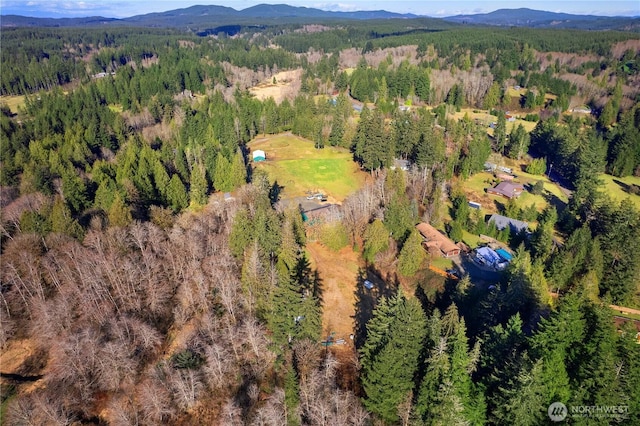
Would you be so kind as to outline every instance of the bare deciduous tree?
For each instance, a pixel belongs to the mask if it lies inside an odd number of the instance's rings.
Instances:
[[[44,390],[42,391],[35,391],[19,398],[14,398],[8,407],[6,418],[7,424],[20,425],[31,425],[35,426],[44,425],[71,425],[75,420],[72,414],[61,404],[59,399],[55,398],[50,392]]]
[[[171,396],[166,388],[160,381],[153,379],[149,379],[137,387],[137,398],[142,416],[143,423],[150,424],[159,424],[166,423],[175,416],[175,411],[171,402]]]
[[[168,374],[168,383],[172,391],[173,398],[178,406],[183,410],[187,410],[193,407],[197,402],[199,396],[203,389],[203,385],[199,376],[198,371],[191,369],[182,369],[180,370],[171,370]]]
[[[280,388],[276,388],[274,392],[262,406],[258,408],[251,424],[253,426],[279,426],[287,423],[287,418],[292,416],[296,417],[299,413],[286,413],[285,396],[284,390]]]

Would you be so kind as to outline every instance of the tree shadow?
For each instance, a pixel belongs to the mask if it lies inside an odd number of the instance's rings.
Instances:
[[[246,420],[250,419],[255,407],[251,396],[250,395],[251,389],[251,385],[257,382],[257,378],[252,374],[247,372],[242,372],[242,382],[234,396],[234,401],[238,407],[240,407],[242,412],[241,417]]]
[[[280,199],[281,194],[284,189],[284,186],[278,184],[277,180],[276,179],[271,187],[270,186],[269,193],[269,198],[272,205],[276,204]]]
[[[549,205],[554,207],[558,213],[562,212],[566,207],[567,203],[563,201],[558,197],[554,194],[547,190],[544,190],[542,195],[545,200]]]
[[[506,204],[498,200],[494,200],[494,205],[495,203],[496,208],[500,214],[503,214],[506,210]]]
[[[313,271],[313,296],[317,299],[319,306],[323,306],[324,301],[323,296],[323,282],[321,278],[317,269]]]
[[[632,184],[628,184],[621,181],[617,179],[613,179],[613,182],[619,186],[620,186],[623,191],[628,194],[635,195],[640,195],[640,186]]]
[[[384,280],[371,264],[364,269],[359,267],[357,278],[355,297],[354,330],[354,344],[357,349],[361,348],[366,340],[367,335],[367,331],[366,327],[368,322],[373,316],[373,312],[377,305],[378,301],[381,297],[391,297],[397,293],[398,285],[397,278],[392,281]],[[365,286],[365,280],[374,286],[370,289]]]
[[[306,296],[310,295],[314,297],[320,306],[323,304],[323,283],[317,270],[313,270],[306,255],[302,255],[296,263],[293,270],[293,274],[296,281],[301,286],[303,294]]]

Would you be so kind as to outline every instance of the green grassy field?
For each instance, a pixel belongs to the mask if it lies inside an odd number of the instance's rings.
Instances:
[[[626,198],[630,198],[638,209],[640,209],[640,195],[631,194],[625,190],[631,185],[635,185],[640,187],[640,177],[629,176],[622,178],[604,174],[599,177],[604,182],[603,191],[613,199],[619,202]]]
[[[472,249],[478,247],[481,241],[479,236],[471,233],[465,230],[463,230],[463,237],[462,241]]]
[[[566,203],[568,198],[557,185],[553,183],[545,176],[539,176],[533,175],[514,169],[514,172],[517,176],[516,182],[526,185],[533,185],[540,180],[544,182],[544,188],[543,195],[535,195],[525,190],[521,196],[516,201],[517,205],[522,208],[526,207],[533,203],[535,204],[538,211],[542,211],[548,204],[551,199],[557,198],[557,201]],[[494,201],[504,204],[508,201],[506,198],[487,194],[486,189],[491,185],[487,182],[494,178],[490,173],[481,172],[472,176],[461,184],[469,199],[479,199],[484,208],[488,208],[485,203],[495,204]]]
[[[435,267],[446,271],[447,270],[453,267],[453,262],[451,259],[442,257],[437,257],[431,260],[431,264]]]
[[[359,169],[358,165],[353,162],[351,153],[344,149],[333,147],[327,147],[323,149],[315,149],[313,142],[293,135],[283,134],[263,138],[259,138],[248,144],[251,150],[261,149],[266,152],[267,161],[255,164],[255,168],[265,170],[272,181],[277,181],[279,185],[283,186],[283,198],[305,196],[308,191],[320,192],[328,196],[331,201],[341,201],[363,185],[367,175]]]

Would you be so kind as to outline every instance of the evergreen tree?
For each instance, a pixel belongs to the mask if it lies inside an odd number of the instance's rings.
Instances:
[[[389,231],[392,237],[402,244],[410,232],[415,223],[411,208],[406,196],[396,194],[386,207],[385,212],[384,224]]]
[[[505,153],[505,149],[507,145],[506,118],[504,111],[498,111],[498,115],[497,124],[494,130],[494,136],[496,151],[504,156]]]
[[[364,244],[363,255],[364,259],[371,263],[373,263],[377,254],[384,251],[388,248],[389,238],[389,233],[382,222],[377,219],[368,225],[364,235]]]
[[[507,146],[507,156],[510,158],[519,160],[527,153],[529,146],[530,142],[530,138],[529,133],[528,134],[521,123],[510,133]],[[546,166],[544,172],[542,173],[546,172]]]
[[[500,99],[500,87],[497,82],[493,82],[484,98],[483,103],[483,108],[490,110],[495,107],[499,103]]]
[[[527,359],[526,348],[526,338],[522,330],[523,324],[519,314],[510,317],[505,326],[499,324],[489,329],[482,339],[483,343],[483,350],[481,356],[479,374],[483,379],[486,390],[489,420],[497,423],[493,418],[496,412],[505,405],[501,388],[510,383],[525,368]]]
[[[233,220],[233,223],[229,237],[229,246],[232,254],[239,259],[254,238],[254,223],[251,218],[248,211],[245,209],[239,209]]]
[[[230,177],[231,167],[226,157],[219,151],[215,163],[215,171],[213,179],[213,184],[214,188],[218,191],[223,192],[229,191],[232,186],[230,181]]]
[[[266,320],[271,304],[271,298],[273,289],[267,276],[265,264],[267,261],[259,246],[255,240],[248,243],[244,257],[241,274],[242,291],[248,303],[249,308],[255,313],[256,317],[262,320]]]
[[[390,164],[394,150],[386,136],[384,126],[384,119],[379,110],[369,111],[365,105],[361,113],[361,117],[354,140],[355,144],[355,156],[365,170],[370,171],[377,170]]]
[[[231,165],[228,178],[228,186],[226,190],[230,191],[238,188],[247,182],[247,173],[243,155],[242,154],[241,150],[237,150],[232,162]]]
[[[462,241],[463,237],[463,229],[461,224],[457,220],[453,220],[448,224],[449,232],[449,236],[453,241],[458,242]]]
[[[127,206],[118,192],[116,192],[112,203],[108,211],[109,225],[117,227],[125,227],[129,225],[132,221],[132,216],[128,206]]]
[[[72,216],[71,211],[64,201],[60,197],[56,197],[52,207],[50,220],[51,224],[51,231],[55,233],[64,234],[81,240],[84,235],[84,231],[80,225]]]
[[[274,340],[279,346],[284,346],[295,341],[308,339],[316,342],[320,338],[321,330],[321,311],[320,304],[316,296],[317,292],[311,291],[318,286],[311,277],[311,270],[305,258],[301,257],[295,268],[291,270],[279,259],[277,264],[278,274],[278,282],[274,291],[268,320],[269,328],[273,332]]]
[[[457,308],[452,303],[441,320],[436,313],[430,318],[430,345],[424,377],[422,379],[416,403],[416,416],[426,424],[483,424],[486,408],[481,392],[477,391],[471,379],[471,374],[475,370],[479,354],[479,345],[469,350],[465,324],[458,314]]]
[[[532,321],[539,312],[549,303],[548,286],[545,278],[541,271],[541,265],[533,266],[529,252],[521,245],[516,252],[516,254],[511,262],[507,271],[508,281],[508,285],[505,296],[505,300],[510,309],[513,314],[519,312],[523,319],[528,322]]]
[[[601,293],[610,295],[614,303],[624,304],[630,299],[637,285],[637,278],[640,273],[640,235],[637,231],[640,227],[640,213],[629,198],[621,202],[619,207],[609,208],[606,204],[601,208],[596,220],[592,224],[592,229],[599,238],[606,271],[602,279],[600,286]]]
[[[191,202],[197,205],[206,205],[208,201],[207,192],[208,191],[206,178],[205,174],[204,167],[199,164],[194,164],[191,171],[190,182],[190,193],[189,193]]]
[[[171,208],[176,212],[180,211],[187,207],[189,202],[187,193],[185,187],[177,173],[172,176],[172,177],[167,188],[167,199]]]
[[[370,321],[371,329],[361,353],[362,359],[362,382],[365,393],[364,404],[366,408],[388,422],[398,421],[398,407],[413,390],[414,386],[413,380],[418,366],[418,359],[425,336],[426,319],[419,302],[415,299],[407,299],[400,293],[392,298],[388,303],[381,303],[381,308],[374,311],[374,316]],[[388,324],[388,328],[384,328],[384,324]]]
[[[294,268],[298,260],[298,256],[301,249],[296,240],[293,224],[289,220],[285,220],[282,229],[282,238],[280,248],[278,254],[278,259],[284,262],[285,264],[290,270]]]
[[[547,408],[548,404],[547,390],[544,383],[541,379],[543,368],[543,361],[538,361],[529,369],[522,368],[514,379],[509,381],[502,391],[501,400],[505,402],[497,406],[495,411],[492,413],[496,420],[496,424],[509,424],[521,426],[534,426],[542,424],[548,420]]]
[[[297,323],[302,319],[301,316],[302,296],[297,290],[296,285],[290,277],[286,268],[280,267],[279,279],[273,295],[271,312],[268,317],[268,324],[269,328],[273,334],[273,341],[280,346],[286,346],[292,343],[296,336]]]
[[[546,208],[542,214],[537,227],[531,239],[532,253],[534,259],[538,259],[543,262],[547,261],[551,254],[553,249],[553,239],[554,229],[558,216],[554,206]]]
[[[271,257],[275,256],[279,250],[281,243],[282,234],[280,217],[273,209],[272,211],[270,204],[262,205],[257,208],[255,213],[252,218],[253,222],[251,227],[246,229],[253,229],[253,236],[256,238],[264,253]]]
[[[398,271],[405,276],[413,276],[420,268],[422,264],[426,259],[426,253],[422,246],[422,238],[419,232],[415,229],[413,229],[403,246],[398,258]]]
[[[345,130],[344,127],[344,121],[340,114],[339,114],[337,110],[333,117],[331,130],[329,136],[329,144],[332,146],[341,146]]]
[[[88,201],[87,196],[87,190],[86,185],[83,179],[75,173],[75,170],[71,170],[65,169],[62,174],[62,189],[65,201],[75,214],[82,212],[87,205]]]

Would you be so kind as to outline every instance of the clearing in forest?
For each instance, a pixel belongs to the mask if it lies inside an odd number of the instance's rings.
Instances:
[[[341,202],[349,195],[357,190],[364,184],[367,174],[361,171],[357,164],[353,162],[351,153],[346,149],[328,146],[322,149],[316,149],[313,142],[291,134],[281,134],[256,139],[249,144],[250,151],[263,150],[266,155],[266,161],[254,163],[254,168],[265,170],[272,182],[276,181],[283,189],[281,199],[304,196],[310,191],[314,193],[321,193],[327,196],[330,202]]]
[[[5,105],[10,109],[12,113],[17,114],[19,108],[24,107],[25,103],[25,95],[12,95],[10,96],[0,96],[0,104]]]
[[[338,252],[334,252],[318,242],[308,242],[306,248],[313,268],[317,270],[321,280],[323,308],[322,329],[322,338],[325,339],[330,333],[335,332],[334,339],[344,339],[349,344],[349,335],[354,332],[355,298],[358,282],[358,271],[361,266],[361,261],[358,253],[353,251],[351,247],[345,247]]]
[[[517,176],[515,182],[525,185],[525,190],[520,197],[514,200],[516,205],[520,208],[524,209],[532,204],[536,205],[536,209],[539,213],[546,208],[551,201],[557,209],[568,202],[568,196],[563,193],[559,187],[545,176],[537,176],[529,175],[523,172],[515,172]],[[498,180],[494,178],[492,174],[485,172],[479,172],[463,182],[462,186],[469,201],[479,202],[482,206],[482,211],[489,214],[498,212],[498,203],[505,207],[509,200],[504,197],[487,193],[486,189],[494,185],[492,182],[497,182]],[[535,195],[529,192],[529,188],[535,184],[539,180],[544,182],[544,188],[543,193],[539,195]]]
[[[255,86],[250,88],[249,91],[258,99],[263,101],[271,97],[275,100],[276,103],[280,103],[288,95],[295,94],[296,90],[295,86],[301,81],[302,69],[295,69],[297,70],[283,71],[278,73]]]
[[[487,127],[487,134],[493,135],[493,129],[488,127],[493,122],[497,122],[497,116],[492,115],[486,110],[480,110],[476,108],[463,108],[458,112],[454,112],[453,117],[459,121],[467,115],[469,119],[474,120]],[[517,118],[515,121],[506,123],[506,127],[507,133],[511,133],[518,125],[522,124],[524,128],[527,132],[531,132],[535,127],[537,123]],[[527,114],[519,111],[515,111],[510,113],[523,117]],[[533,111],[534,113],[539,111]]]
[[[600,178],[603,182],[603,186],[600,190],[609,196],[615,201],[619,202],[627,198],[628,198],[635,204],[636,208],[640,209],[640,176],[629,176],[621,178],[605,174],[601,174]]]

